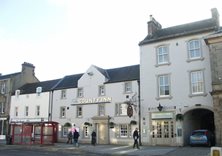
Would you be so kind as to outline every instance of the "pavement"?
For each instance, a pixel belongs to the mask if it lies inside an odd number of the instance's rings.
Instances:
[[[42,150],[59,151],[63,151],[68,152],[77,151],[89,153],[92,153],[100,155],[105,155],[109,156],[110,155],[117,156],[121,155],[138,156],[189,156],[210,156],[210,148],[208,147],[181,147],[161,146],[140,146],[140,149],[135,148],[135,149],[131,147],[133,146],[123,145],[99,145],[93,146],[90,144],[80,144],[80,146],[76,147],[72,144],[60,143],[56,143],[52,145],[10,145],[0,144],[0,148],[13,148],[11,147],[18,148],[26,148],[30,149],[37,148]]]

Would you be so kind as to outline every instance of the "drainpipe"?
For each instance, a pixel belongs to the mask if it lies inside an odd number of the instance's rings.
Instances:
[[[138,79],[137,83],[138,81],[138,100],[139,98],[138,102],[138,106],[139,112],[138,110],[139,124],[139,134],[140,132],[139,139],[139,145],[142,146],[141,137],[142,132],[141,129],[141,102],[140,89],[140,82]]]

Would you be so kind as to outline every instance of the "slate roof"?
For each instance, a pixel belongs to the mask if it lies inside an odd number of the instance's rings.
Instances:
[[[75,74],[77,75],[72,75],[66,76],[62,79],[61,80],[58,85],[53,88],[55,90],[63,89],[67,88],[65,89],[72,88],[77,88],[77,84],[79,79],[80,79],[83,74]]]
[[[43,82],[30,83],[26,84],[19,88],[20,92],[20,94],[25,94],[36,93],[36,88],[38,87],[42,87],[42,92],[46,92],[52,90],[52,88],[56,86],[61,80],[62,79],[54,79],[56,80],[41,81]]]
[[[17,73],[8,74],[6,75],[2,75],[0,76],[0,80],[8,79],[17,75],[21,74],[21,72],[17,72]]]
[[[110,78],[107,83],[121,82],[126,81],[139,80],[140,72],[139,74],[140,68],[140,66],[138,65],[131,65],[133,66],[119,67],[121,68],[108,69],[106,70]]]
[[[211,18],[209,19],[203,20],[186,24],[175,26],[158,30],[151,35],[147,35],[144,40],[142,40],[139,44],[139,46],[146,44],[147,44],[160,41],[163,40],[169,39],[182,36],[190,35],[204,32],[216,30],[217,28],[217,22],[215,19]]]
[[[73,88],[77,88],[78,86],[78,81],[82,76],[84,74],[77,74],[73,75],[68,75],[61,79],[52,80],[40,82],[26,84],[19,88],[20,92],[20,94],[25,94],[36,93],[36,88],[38,87],[42,87],[42,92],[47,92],[47,91],[64,89]],[[109,69],[106,70],[98,67],[96,67],[102,74],[108,78],[109,78],[107,82],[106,83],[124,82],[125,81],[139,80],[139,75],[140,77],[139,70],[139,65],[131,65],[133,66],[128,66],[124,67]]]

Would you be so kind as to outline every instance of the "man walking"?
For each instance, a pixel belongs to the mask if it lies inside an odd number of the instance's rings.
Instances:
[[[79,136],[79,132],[77,132],[76,128],[73,135],[74,143],[74,145],[77,147],[79,147],[78,140]]]
[[[133,133],[134,144],[133,147],[134,149],[136,145],[137,149],[139,149],[139,147],[138,141],[139,137],[138,128],[136,128]]]

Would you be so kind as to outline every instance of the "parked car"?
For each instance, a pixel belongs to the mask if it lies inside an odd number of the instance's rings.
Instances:
[[[210,131],[205,129],[200,129],[202,130],[194,130],[191,135],[190,138],[190,144],[191,146],[198,145],[205,145],[210,147],[211,146],[215,145],[215,138],[214,134]]]

